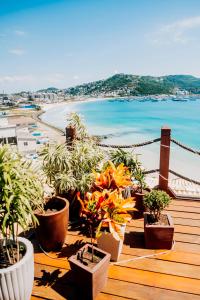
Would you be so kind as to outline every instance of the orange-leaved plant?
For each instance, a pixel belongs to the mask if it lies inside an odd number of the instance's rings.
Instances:
[[[95,178],[94,189],[104,190],[105,189],[109,190],[122,189],[128,186],[132,185],[131,179],[131,175],[127,167],[125,167],[123,163],[119,165],[116,168],[115,165],[111,162],[110,161],[108,166],[105,170],[100,173],[98,172],[94,172]]]
[[[81,204],[81,216],[84,217],[93,230],[96,230],[96,238],[100,235],[102,229],[107,229],[115,238],[119,240],[122,236],[121,225],[126,223],[131,220],[131,215],[127,212],[130,210],[134,210],[134,202],[132,197],[125,199],[123,198],[121,193],[117,189],[113,191],[105,190],[101,191],[103,192],[97,191],[90,193],[86,193],[84,200],[80,199],[80,195],[78,195],[78,199]]]
[[[131,210],[131,211],[136,210],[134,207],[135,203],[133,199],[135,198],[131,197],[130,197],[126,199],[123,198],[122,193],[117,190],[113,190],[115,191],[104,191],[105,195],[105,199],[101,204],[101,208],[103,217],[96,231],[96,237],[100,236],[103,229],[107,230],[112,234],[114,238],[118,240],[123,239],[123,234],[122,225],[124,225],[129,221],[132,219],[132,216],[127,212]]]

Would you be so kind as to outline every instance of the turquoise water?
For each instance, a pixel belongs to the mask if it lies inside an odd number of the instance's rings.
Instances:
[[[34,105],[26,104],[25,105],[21,105],[20,108],[27,109],[34,109],[38,106],[36,105],[32,104]]]
[[[193,100],[188,100],[184,102],[180,101],[174,101],[170,99],[166,101],[155,101],[123,100],[119,99],[111,100],[99,100],[92,102],[68,104],[50,109],[42,116],[43,120],[53,124],[58,127],[64,129],[66,124],[66,116],[69,111],[75,111],[81,113],[84,117],[90,133],[100,135],[108,135],[106,142],[110,143],[114,142],[120,144],[126,143],[130,144],[141,141],[159,137],[161,126],[166,125],[170,126],[172,130],[172,136],[180,141],[198,149],[200,148],[200,100],[192,98]]]

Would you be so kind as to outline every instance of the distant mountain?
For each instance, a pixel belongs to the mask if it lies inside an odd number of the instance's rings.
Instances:
[[[54,92],[52,93],[59,91],[59,89],[54,87],[50,87],[48,88],[39,90],[36,92],[43,93],[51,93]]]
[[[149,76],[143,76],[124,74],[117,74],[107,79],[92,82],[65,89],[65,93],[69,96],[90,96],[94,97],[99,96],[131,96],[163,94],[175,94],[181,92],[200,93],[200,79],[193,76],[187,75],[173,75],[157,77]]]

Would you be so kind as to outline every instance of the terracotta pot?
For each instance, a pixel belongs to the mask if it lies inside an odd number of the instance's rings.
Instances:
[[[144,192],[141,193],[137,192],[134,194],[135,200],[135,208],[138,210],[133,212],[133,217],[136,218],[142,218],[143,216],[143,214],[145,210],[145,208],[143,204],[143,198],[145,194]]]
[[[97,238],[97,247],[111,254],[111,261],[118,261],[120,255],[122,250],[124,238],[125,228],[126,228],[126,224],[122,224],[124,225],[121,225],[121,232],[123,236],[124,237],[118,240],[109,232],[102,232],[100,236],[100,237]]]
[[[56,196],[54,197],[48,198],[45,209],[57,209],[57,211],[46,212],[43,214],[37,211],[36,210],[35,215],[39,222],[39,224],[36,229],[37,239],[38,237],[39,242],[44,250],[49,251],[55,251],[61,249],[66,237],[68,225],[69,213],[69,203],[66,199]]]
[[[81,298],[79,299],[86,300],[94,300],[98,293],[103,289],[106,284],[108,276],[108,269],[110,258],[110,254],[103,251],[94,246],[94,255],[102,259],[97,264],[92,267],[85,265],[79,260],[78,260],[76,255],[71,256],[68,260],[70,264],[71,269],[74,274],[74,279],[80,291]],[[92,253],[92,246],[88,244],[84,245],[79,251],[85,250],[84,253]]]
[[[151,191],[149,188],[145,188],[147,189],[143,189],[142,192],[135,192],[133,195],[134,198],[135,196],[135,208],[138,210],[133,212],[133,217],[136,218],[143,218],[143,215],[145,211],[146,213],[146,209],[143,203],[143,199],[145,194]]]
[[[167,216],[169,225],[159,225],[149,224],[148,221],[148,217],[149,213],[145,212],[147,213],[144,213],[144,226],[145,244],[146,248],[153,249],[171,249],[173,243],[174,229],[174,225],[171,216],[168,214],[164,214]]]
[[[69,191],[69,192],[62,194],[58,195],[64,198],[68,199],[69,203],[69,220],[73,222],[79,220],[80,218],[80,211],[81,207],[80,203],[77,199],[76,197],[77,191]]]

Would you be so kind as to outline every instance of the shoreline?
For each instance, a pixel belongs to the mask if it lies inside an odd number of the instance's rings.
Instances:
[[[198,159],[195,155],[188,153],[183,150],[178,148],[173,144],[171,148],[171,153],[170,168],[175,171],[181,174],[189,177],[195,180],[199,180],[198,171],[200,167],[200,164],[198,163]],[[143,165],[146,170],[154,169],[159,167],[159,145],[155,146],[152,146],[133,149],[134,153],[139,153],[139,160],[141,160]],[[65,101],[60,103],[46,104],[43,108],[44,113],[51,108],[66,106],[68,106],[67,112],[73,111],[73,104],[91,102],[110,100],[116,100],[116,98],[93,98],[81,99],[77,98],[76,100]],[[113,134],[107,134],[109,135],[98,136],[103,139],[102,143],[109,144],[116,144],[120,146],[120,137],[117,137]],[[122,144],[131,144],[130,140],[127,139],[127,141]],[[144,140],[148,140],[152,138],[144,137]]]

